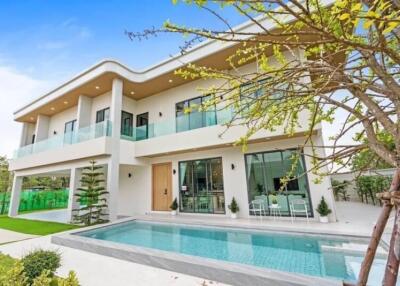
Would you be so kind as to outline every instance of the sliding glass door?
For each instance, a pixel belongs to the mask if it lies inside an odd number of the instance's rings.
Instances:
[[[225,213],[224,188],[223,183],[222,162],[222,158],[214,158],[212,159],[206,159],[180,162],[179,165],[180,191],[180,212],[205,213]]]
[[[250,204],[254,202],[263,203],[267,214],[271,214],[269,210],[273,200],[276,200],[279,206],[281,214],[288,216],[290,215],[290,203],[294,200],[300,199],[305,201],[310,216],[312,216],[312,208],[310,199],[304,159],[298,150],[283,150],[285,151],[264,152],[249,154],[245,155],[249,203]],[[289,179],[287,183],[282,183],[285,178]],[[291,173],[293,163],[295,166]],[[251,212],[250,215],[256,215]]]

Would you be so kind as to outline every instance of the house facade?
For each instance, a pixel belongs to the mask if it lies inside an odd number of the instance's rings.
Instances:
[[[22,182],[24,176],[70,176],[70,186],[68,210],[70,214],[77,207],[76,194],[83,168],[92,159],[105,168],[110,220],[114,220],[121,216],[159,212],[169,212],[172,201],[177,197],[180,214],[198,215],[207,219],[207,215],[218,216],[230,216],[228,206],[234,196],[240,208],[239,217],[250,218],[260,217],[260,212],[254,211],[252,201],[265,200],[265,210],[262,215],[273,215],[269,208],[272,194],[276,196],[282,217],[291,217],[290,202],[299,199],[305,200],[310,218],[319,219],[315,209],[323,195],[333,211],[329,220],[336,221],[335,207],[328,176],[316,185],[314,175],[310,173],[288,182],[283,192],[277,192],[280,188],[280,179],[285,176],[291,165],[291,156],[297,152],[310,154],[308,147],[300,151],[298,146],[303,143],[309,115],[301,112],[296,133],[290,137],[284,134],[283,126],[273,132],[261,130],[249,139],[247,151],[243,152],[241,147],[234,145],[235,141],[246,132],[246,127],[238,125],[228,128],[224,125],[232,118],[233,110],[218,105],[202,112],[194,108],[190,113],[184,112],[188,108],[199,106],[208,99],[198,90],[219,83],[215,80],[184,80],[173,72],[186,63],[202,64],[222,69],[228,69],[225,59],[233,50],[233,44],[210,41],[200,45],[186,54],[167,60],[144,71],[137,72],[113,60],[105,60],[78,75],[67,82],[15,112],[15,120],[23,124],[19,147],[10,163],[10,169],[15,172],[9,215],[17,215]],[[311,168],[311,157],[301,155],[296,171],[300,175]],[[257,70],[257,61],[228,72],[247,73]],[[320,125],[312,136],[319,145],[323,144]],[[297,56],[302,57],[303,53],[299,51]]]

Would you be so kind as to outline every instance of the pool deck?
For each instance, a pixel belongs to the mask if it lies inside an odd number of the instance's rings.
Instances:
[[[344,236],[370,237],[373,228],[379,215],[381,208],[376,206],[350,202],[337,202],[338,222],[321,223],[311,218],[308,223],[305,219],[299,218],[292,223],[291,218],[285,217],[278,218],[268,217],[240,218],[234,219],[224,216],[197,215],[189,214],[181,214],[174,216],[167,214],[152,213],[145,215],[137,215],[133,218],[144,220],[152,220],[175,223],[181,223],[207,225],[211,226],[232,227],[288,232],[300,232],[314,234],[343,235]],[[388,235],[391,230],[391,222],[385,232]]]
[[[71,270],[76,271],[82,286],[123,285],[174,285],[196,285],[200,286],[228,285],[193,276],[118,259],[64,246],[56,245],[51,242],[51,236],[44,236],[0,246],[0,252],[16,257],[20,257],[33,249],[41,248],[58,250],[62,255],[62,265],[59,270],[58,274],[64,276]],[[364,205],[357,203],[339,203],[337,205],[339,216],[339,222],[324,224],[312,222],[307,223],[301,219],[292,224],[290,220],[284,219],[274,220],[270,218],[244,219],[232,219],[225,217],[185,215],[181,214],[175,217],[168,214],[152,214],[134,217],[140,219],[205,225],[215,225],[229,227],[238,227],[280,231],[288,231],[348,235],[366,237],[370,235],[373,226],[379,214],[380,208],[368,205]],[[385,232],[386,237],[390,235],[390,227]]]

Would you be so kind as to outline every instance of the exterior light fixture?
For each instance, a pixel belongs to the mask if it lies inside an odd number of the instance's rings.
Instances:
[[[53,111],[56,109],[53,107],[49,108]]]
[[[174,81],[171,79],[169,79],[168,82],[171,83]]]
[[[130,94],[133,95],[136,93],[133,91],[131,91]]]
[[[131,178],[132,177],[132,173],[128,173],[128,177]]]
[[[235,168],[235,166],[232,162],[231,167],[231,169],[234,170]]]
[[[175,176],[176,172],[176,169],[173,169],[173,173]]]
[[[95,86],[95,89],[99,90],[101,88],[99,86]]]
[[[161,118],[163,114],[161,113],[163,112],[159,112],[159,115]]]
[[[66,105],[68,104],[68,101],[66,101],[62,102]]]

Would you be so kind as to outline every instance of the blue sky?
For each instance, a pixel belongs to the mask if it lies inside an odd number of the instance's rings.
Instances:
[[[0,155],[6,154],[9,158],[18,145],[20,125],[14,122],[12,114],[16,109],[104,58],[116,59],[134,69],[141,69],[158,62],[179,51],[178,47],[183,41],[182,36],[169,34],[143,41],[130,41],[124,31],[141,31],[146,28],[159,27],[168,19],[172,22],[189,26],[225,28],[223,23],[211,14],[196,7],[183,4],[173,5],[171,0],[58,0],[0,0],[0,95],[2,112],[0,114],[0,133],[5,135],[0,144]],[[231,9],[218,10],[235,26],[245,20]]]
[[[226,29],[225,25],[213,15],[192,5],[179,4],[174,6],[171,0],[16,0],[0,0],[0,109],[0,134],[2,134],[0,144],[0,155],[12,156],[12,152],[18,145],[21,125],[13,121],[13,111],[97,62],[105,58],[116,59],[134,69],[142,69],[179,52],[179,45],[183,43],[183,38],[179,35],[168,34],[142,41],[130,41],[124,31],[142,31],[147,28],[159,27],[167,20],[190,27]],[[231,9],[221,9],[217,6],[213,6],[232,25],[239,24],[247,20]],[[327,136],[338,128],[327,128]]]
[[[143,68],[159,61],[178,51],[177,47],[182,41],[182,37],[177,35],[166,35],[139,42],[131,42],[124,33],[125,30],[138,31],[154,26],[159,28],[167,18],[172,22],[181,23],[190,26],[224,27],[222,22],[207,12],[196,7],[183,4],[173,5],[171,0],[149,0],[137,1],[115,0],[56,0],[35,0],[13,1],[0,0],[0,60],[5,64],[14,66],[19,70],[41,80],[59,81],[68,77],[104,58],[111,58],[119,60],[135,69]],[[231,10],[224,9],[222,13],[234,24],[238,24],[244,19]]]

